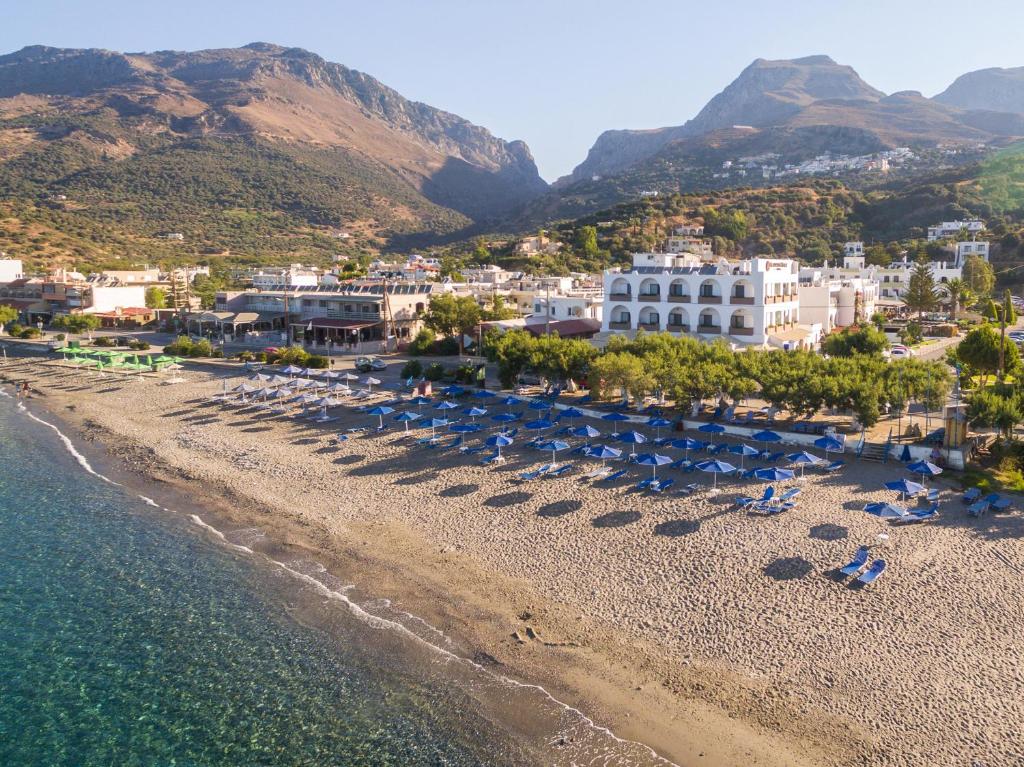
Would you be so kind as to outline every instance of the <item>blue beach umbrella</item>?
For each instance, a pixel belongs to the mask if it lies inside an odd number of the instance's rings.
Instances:
[[[727,430],[719,424],[715,423],[706,423],[696,429],[703,433],[711,433],[716,434],[723,433]]]
[[[922,475],[922,484],[926,477],[933,477],[943,472],[942,468],[926,460],[922,460],[908,465],[907,470],[913,473]]]
[[[745,444],[739,444],[729,448],[728,451],[741,457],[741,470],[743,467],[745,457],[750,457],[759,455],[759,451],[757,449]]]
[[[867,513],[880,518],[901,518],[907,515],[907,511],[903,507],[890,503],[875,502],[867,504],[863,509]]]
[[[684,457],[688,456],[688,451],[692,449],[695,450],[700,450],[705,447],[705,443],[702,441],[689,438],[683,438],[681,439],[674,440],[668,444],[671,447],[684,450]]]
[[[924,485],[905,479],[901,479],[884,483],[885,488],[899,493],[903,499],[908,495],[916,495],[924,491]]]
[[[588,447],[591,439],[598,437],[602,434],[597,429],[587,424],[572,429],[570,433],[574,436],[584,438]]]
[[[524,428],[530,430],[542,430],[551,428],[554,424],[548,418],[543,418],[532,421],[526,422],[523,427]]]
[[[776,482],[795,478],[795,473],[793,470],[774,467],[755,469],[754,476],[758,479],[770,482]]]
[[[575,407],[569,407],[562,411],[561,410],[560,418],[565,418],[569,420],[571,427],[574,419],[579,418],[584,416],[584,413]]]
[[[801,469],[800,477],[803,478],[804,474],[804,469],[806,465],[815,465],[822,462],[820,458],[812,454],[803,451],[787,455],[787,460],[794,465],[800,465]]]
[[[614,436],[617,440],[634,446],[630,456],[631,457],[636,456],[635,445],[644,443],[648,441],[647,437],[641,433],[634,430],[631,430]]]
[[[826,435],[815,440],[813,444],[817,447],[823,449],[825,452],[825,460],[828,461],[828,452],[841,452],[844,448],[844,443],[834,437]]]
[[[434,409],[444,411],[456,409],[459,407],[456,403],[445,400],[441,402],[436,405],[434,405]]]
[[[518,405],[522,403],[522,400],[513,396],[507,396],[499,403],[510,408]]]
[[[394,420],[405,424],[405,430],[409,431],[409,422],[417,420],[422,416],[418,413],[409,411],[405,411],[394,417]]]
[[[471,407],[462,411],[464,415],[469,416],[474,419],[477,417],[486,415],[488,411],[486,409],[477,407]]]
[[[533,400],[528,403],[528,407],[533,410],[545,411],[551,410],[552,406],[550,402],[539,400]]]
[[[660,465],[665,465],[673,462],[672,457],[654,453],[649,454],[644,454],[637,457],[636,463],[642,465],[648,465],[652,466],[652,479],[656,479],[656,468]]]
[[[497,448],[497,458],[501,460],[501,448],[509,446],[513,444],[513,438],[500,434],[496,434],[489,437],[485,440],[486,446]]]
[[[656,429],[656,439],[660,440],[660,429],[663,428],[672,426],[672,421],[662,417],[658,416],[648,419],[647,425]]]
[[[474,392],[472,396],[478,399],[487,399],[492,398],[496,396],[494,393],[484,389]]]
[[[751,438],[757,442],[770,443],[778,442],[782,440],[782,436],[774,431],[768,430],[763,430],[753,434]]]
[[[430,439],[435,439],[435,432],[436,428],[447,426],[449,422],[447,419],[441,418],[432,418],[425,421],[420,424],[420,428],[431,428],[432,434]]]
[[[552,463],[555,463],[556,457],[556,453],[569,448],[569,443],[559,440],[552,440],[537,446],[541,449],[552,451]]]
[[[521,414],[515,413],[500,413],[491,417],[491,420],[501,423],[510,423],[518,420],[521,418]]]
[[[717,474],[721,473],[726,474],[731,473],[736,471],[736,467],[729,463],[716,460],[709,460],[697,464],[696,468],[701,471],[707,473],[712,473],[713,477],[713,486],[712,491],[717,491]]]
[[[463,423],[461,424],[454,424],[449,427],[449,431],[453,433],[464,434],[479,432],[482,428],[481,424],[473,423]]]
[[[419,409],[423,405],[427,404],[431,404],[432,400],[429,398],[421,396],[417,396],[410,400],[408,404],[414,405]]]
[[[618,436],[617,427],[618,423],[622,422],[629,421],[629,417],[619,412],[611,412],[601,417],[602,420],[612,422],[615,424],[612,436],[617,437]]]
[[[388,415],[394,412],[394,408],[384,405],[380,405],[366,411],[367,414],[379,416],[380,420],[379,428],[383,430],[383,416]]]
[[[586,451],[585,455],[594,458],[600,458],[604,467],[605,461],[610,458],[617,458],[621,456],[622,450],[606,445],[600,445],[591,448]]]
[[[459,396],[465,392],[465,390],[463,387],[456,385],[450,385],[441,391],[441,394],[445,396],[455,397]]]

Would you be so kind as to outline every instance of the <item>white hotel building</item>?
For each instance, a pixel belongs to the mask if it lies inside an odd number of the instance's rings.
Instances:
[[[707,340],[723,338],[735,345],[809,347],[819,340],[821,328],[799,325],[799,271],[797,263],[790,259],[756,258],[738,261],[701,258],[690,253],[674,254],[634,253],[632,268],[606,270],[603,277],[605,295],[602,334],[618,333],[633,336],[637,331],[681,333]]]

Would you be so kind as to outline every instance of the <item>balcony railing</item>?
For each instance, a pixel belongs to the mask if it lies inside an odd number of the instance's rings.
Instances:
[[[667,300],[671,303],[690,303],[691,299],[689,295],[683,294],[673,294],[670,293]]]
[[[659,302],[661,299],[661,293],[639,293],[638,296],[638,300],[642,302]]]
[[[621,322],[611,321],[609,324],[609,330],[626,330],[630,329],[630,322],[628,321]]]
[[[638,323],[638,328],[649,331],[655,331],[659,330],[659,322],[655,321],[656,322],[642,322]]]
[[[730,328],[730,334],[736,336],[750,336],[754,335],[754,327],[738,327],[734,326]]]
[[[755,298],[751,296],[731,296],[731,303],[735,305],[753,305],[755,302]]]
[[[675,332],[689,332],[690,328],[688,324],[684,323],[674,322],[670,320],[667,325],[667,330]]]
[[[614,301],[629,301],[633,299],[630,293],[620,293],[612,292],[609,296],[609,300]]]
[[[698,303],[703,304],[722,304],[722,297],[719,295],[700,295],[698,299]]]
[[[697,332],[701,334],[721,334],[721,326],[713,325],[697,325]]]

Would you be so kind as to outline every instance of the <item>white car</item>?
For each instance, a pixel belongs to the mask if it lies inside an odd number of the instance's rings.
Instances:
[[[910,348],[903,346],[892,346],[889,351],[889,355],[890,359],[909,359],[913,357],[913,352]]]

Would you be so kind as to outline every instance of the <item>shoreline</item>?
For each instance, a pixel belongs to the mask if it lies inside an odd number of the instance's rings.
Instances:
[[[307,553],[365,594],[389,600],[449,636],[458,653],[523,683],[539,684],[621,738],[642,743],[680,765],[920,765],[972,758],[994,764],[1020,740],[1010,735],[982,747],[966,724],[944,730],[919,709],[909,730],[905,712],[924,701],[903,675],[946,695],[943,705],[1002,712],[999,731],[1021,722],[1011,689],[998,689],[990,674],[1008,676],[974,647],[936,641],[942,622],[912,608],[926,598],[938,613],[961,605],[972,623],[979,608],[998,617],[1011,637],[1015,621],[995,604],[1013,597],[980,587],[967,570],[985,539],[953,524],[899,532],[891,558],[901,570],[870,591],[852,591],[816,574],[775,572],[771,568],[818,568],[850,553],[858,539],[884,528],[874,518],[839,511],[850,540],[826,539],[814,521],[832,515],[840,497],[875,500],[874,482],[900,469],[856,465],[865,486],[814,478],[804,488],[812,507],[768,522],[721,513],[721,503],[650,498],[591,488],[571,480],[523,487],[508,481],[512,475],[398,444],[391,438],[360,437],[337,449],[326,431],[197,404],[220,387],[216,375],[189,372],[189,384],[163,387],[151,381],[99,381],[37,359],[26,362],[44,395],[36,400],[113,462],[207,501],[228,527],[258,526],[276,541]],[[615,508],[637,508],[648,521],[626,526],[579,525],[593,514]],[[652,538],[640,526],[660,520],[654,529],[683,529],[684,537]],[[944,683],[938,675],[943,665],[969,671]],[[1020,538],[1006,537],[1002,546],[1016,559]],[[941,721],[964,722],[952,709],[936,713]],[[945,580],[935,558],[958,580]],[[1006,663],[1020,651],[1004,649]],[[714,539],[702,538],[722,524]]]

